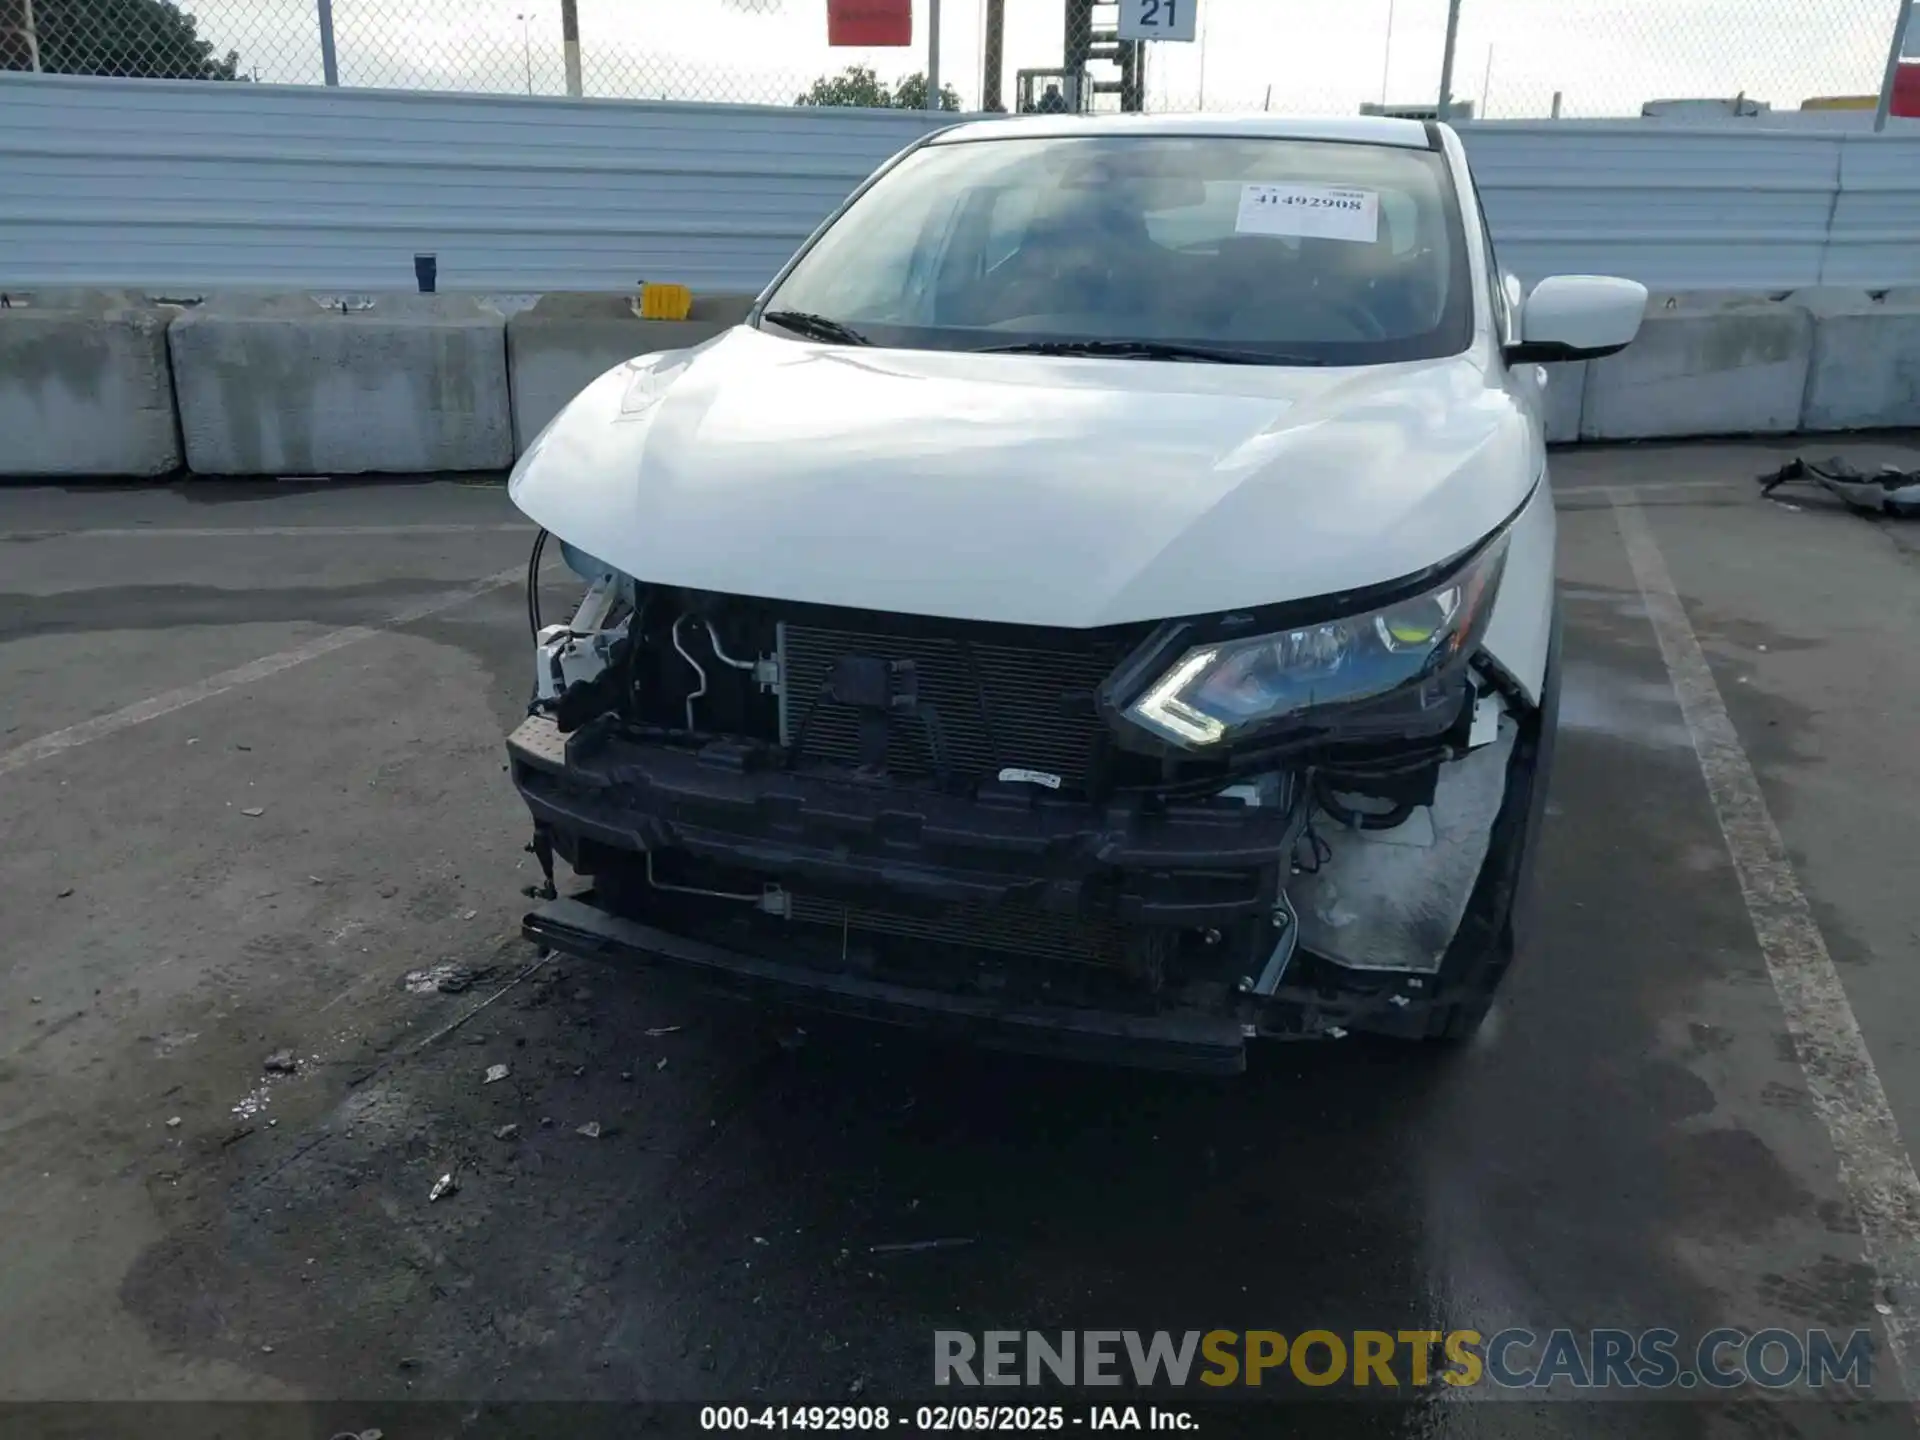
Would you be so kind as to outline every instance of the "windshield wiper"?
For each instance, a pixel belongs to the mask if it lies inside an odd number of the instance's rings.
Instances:
[[[982,348],[978,353],[1005,354],[1026,354],[1150,360],[1195,361],[1227,364],[1321,366],[1328,362],[1316,357],[1206,345],[1142,340],[1051,340]]]
[[[864,346],[872,343],[864,334],[833,319],[809,312],[789,310],[777,310],[763,313],[762,320],[771,322],[808,338],[833,343]]]

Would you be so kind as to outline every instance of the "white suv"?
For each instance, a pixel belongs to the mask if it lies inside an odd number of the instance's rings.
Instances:
[[[1608,354],[1635,336],[1646,291],[1628,280],[1561,276],[1526,297],[1498,271],[1461,144],[1448,127],[1401,120],[1074,116],[961,124],[888,161],[800,250],[738,327],[696,348],[640,357],[597,379],[535,440],[511,478],[514,502],[557,540],[589,589],[570,624],[539,625],[537,698],[508,747],[543,861],[558,853],[591,886],[528,915],[527,935],[564,951],[660,963],[781,1000],[975,1033],[989,1042],[1201,1069],[1238,1069],[1248,1037],[1376,1031],[1435,1038],[1472,1032],[1510,961],[1545,794],[1557,694],[1554,539],[1536,362]]]

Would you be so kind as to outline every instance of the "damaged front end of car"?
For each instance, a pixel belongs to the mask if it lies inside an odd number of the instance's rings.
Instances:
[[[550,897],[524,920],[528,938],[569,954],[670,966],[725,990],[905,1024],[956,1029],[991,1044],[1207,1072],[1242,1069],[1248,1039],[1379,1032],[1419,1039],[1471,1032],[1509,961],[1545,795],[1557,692],[1557,654],[1530,696],[1479,648],[1507,552],[1505,531],[1423,575],[1347,595],[1229,614],[1079,631],[860,611],[645,584],[566,547],[586,594],[569,623],[542,627],[529,581],[538,659],[535,701],[508,743],[513,779],[531,812]],[[555,856],[590,884],[567,899],[551,887]]]

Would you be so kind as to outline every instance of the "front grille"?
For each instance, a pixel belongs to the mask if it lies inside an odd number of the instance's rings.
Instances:
[[[1056,961],[1117,966],[1144,959],[1150,952],[1171,943],[1171,937],[1099,920],[1090,920],[1013,906],[954,906],[937,915],[920,915],[871,909],[803,896],[792,896],[789,913],[792,920],[860,933],[876,933]]]
[[[1093,711],[1092,693],[1126,654],[1121,642],[1097,637],[1063,636],[1055,646],[1018,646],[991,640],[828,629],[790,624],[781,625],[783,734],[796,739],[806,723],[802,757],[851,766],[861,764],[859,712],[820,697],[836,660],[850,654],[914,662],[918,698],[935,709],[948,764],[956,776],[969,779],[991,778],[1009,766],[1059,775],[1068,789],[1083,790],[1105,727]],[[889,715],[885,767],[895,775],[926,778],[938,770],[927,725],[914,717]]]

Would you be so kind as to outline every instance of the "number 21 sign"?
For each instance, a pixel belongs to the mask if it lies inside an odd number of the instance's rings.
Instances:
[[[1194,41],[1199,0],[1120,0],[1119,38],[1123,40]]]

